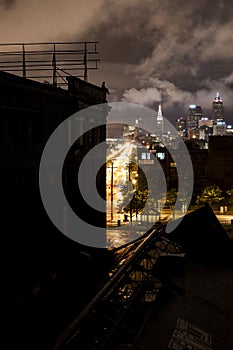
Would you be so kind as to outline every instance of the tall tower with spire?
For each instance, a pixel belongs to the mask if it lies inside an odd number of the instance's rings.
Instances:
[[[163,132],[163,117],[161,104],[160,102],[158,109],[156,121],[156,136],[161,140],[162,140]]]
[[[217,92],[212,104],[212,112],[213,120],[217,121],[215,120],[219,119],[222,120],[224,119],[224,115],[223,102],[218,92]]]

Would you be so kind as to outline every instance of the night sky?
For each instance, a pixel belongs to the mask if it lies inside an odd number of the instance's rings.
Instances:
[[[162,101],[163,115],[172,121],[179,116],[186,114],[189,104],[194,103],[202,106],[204,115],[210,115],[210,110],[213,99],[218,91],[223,100],[226,120],[233,121],[233,0],[197,0],[193,1],[177,0],[82,0],[6,0],[0,2],[0,42],[22,42],[99,40],[100,70],[91,72],[89,76],[91,82],[101,85],[103,79],[110,90],[109,101],[125,101],[139,103],[157,109],[158,102]]]

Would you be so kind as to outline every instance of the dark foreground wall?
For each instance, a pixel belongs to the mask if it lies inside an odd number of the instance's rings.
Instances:
[[[80,109],[99,103],[107,102],[105,92],[98,87],[77,79],[75,89],[72,84],[72,91],[57,88],[2,72],[0,72],[0,112],[1,124],[0,151],[1,155],[0,172],[1,179],[2,225],[1,229],[3,240],[2,249],[4,253],[4,271],[8,277],[4,285],[7,297],[6,301],[8,333],[7,340],[7,348],[12,348],[16,345],[25,349],[46,349],[63,328],[71,321],[73,316],[85,302],[91,298],[99,284],[106,276],[106,264],[107,253],[102,250],[89,249],[71,241],[58,231],[50,221],[43,207],[40,197],[38,179],[40,159],[44,147],[49,137],[56,127],[65,119]],[[75,157],[74,152],[69,155],[64,172],[66,176],[64,187],[68,199],[72,202],[73,186],[67,179],[73,181],[72,171],[76,170],[82,158],[92,147],[105,139],[105,127],[101,127],[94,133],[85,135],[77,145],[79,157]],[[104,197],[105,190],[104,169],[102,175],[97,179],[98,185]],[[75,204],[79,209],[80,205],[77,195]],[[100,221],[105,221],[105,217],[101,217]]]

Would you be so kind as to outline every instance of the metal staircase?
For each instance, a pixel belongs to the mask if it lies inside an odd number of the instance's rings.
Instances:
[[[113,254],[115,258],[116,265],[112,272],[109,280],[82,312],[58,339],[53,346],[53,350],[60,350],[65,349],[69,350],[82,349],[104,350],[109,349],[130,349],[140,335],[160,290],[163,284],[157,273],[157,263],[159,256],[169,254],[181,254],[181,248],[176,244],[167,238],[165,232],[165,227],[161,225],[154,228],[146,234],[140,239],[131,244],[114,250]]]

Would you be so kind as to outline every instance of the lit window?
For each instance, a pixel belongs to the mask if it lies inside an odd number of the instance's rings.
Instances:
[[[157,154],[156,152],[157,158],[159,158],[160,160],[164,160],[165,158],[165,153],[163,152],[158,152]]]
[[[141,159],[146,159],[146,153],[142,153],[141,155]]]

